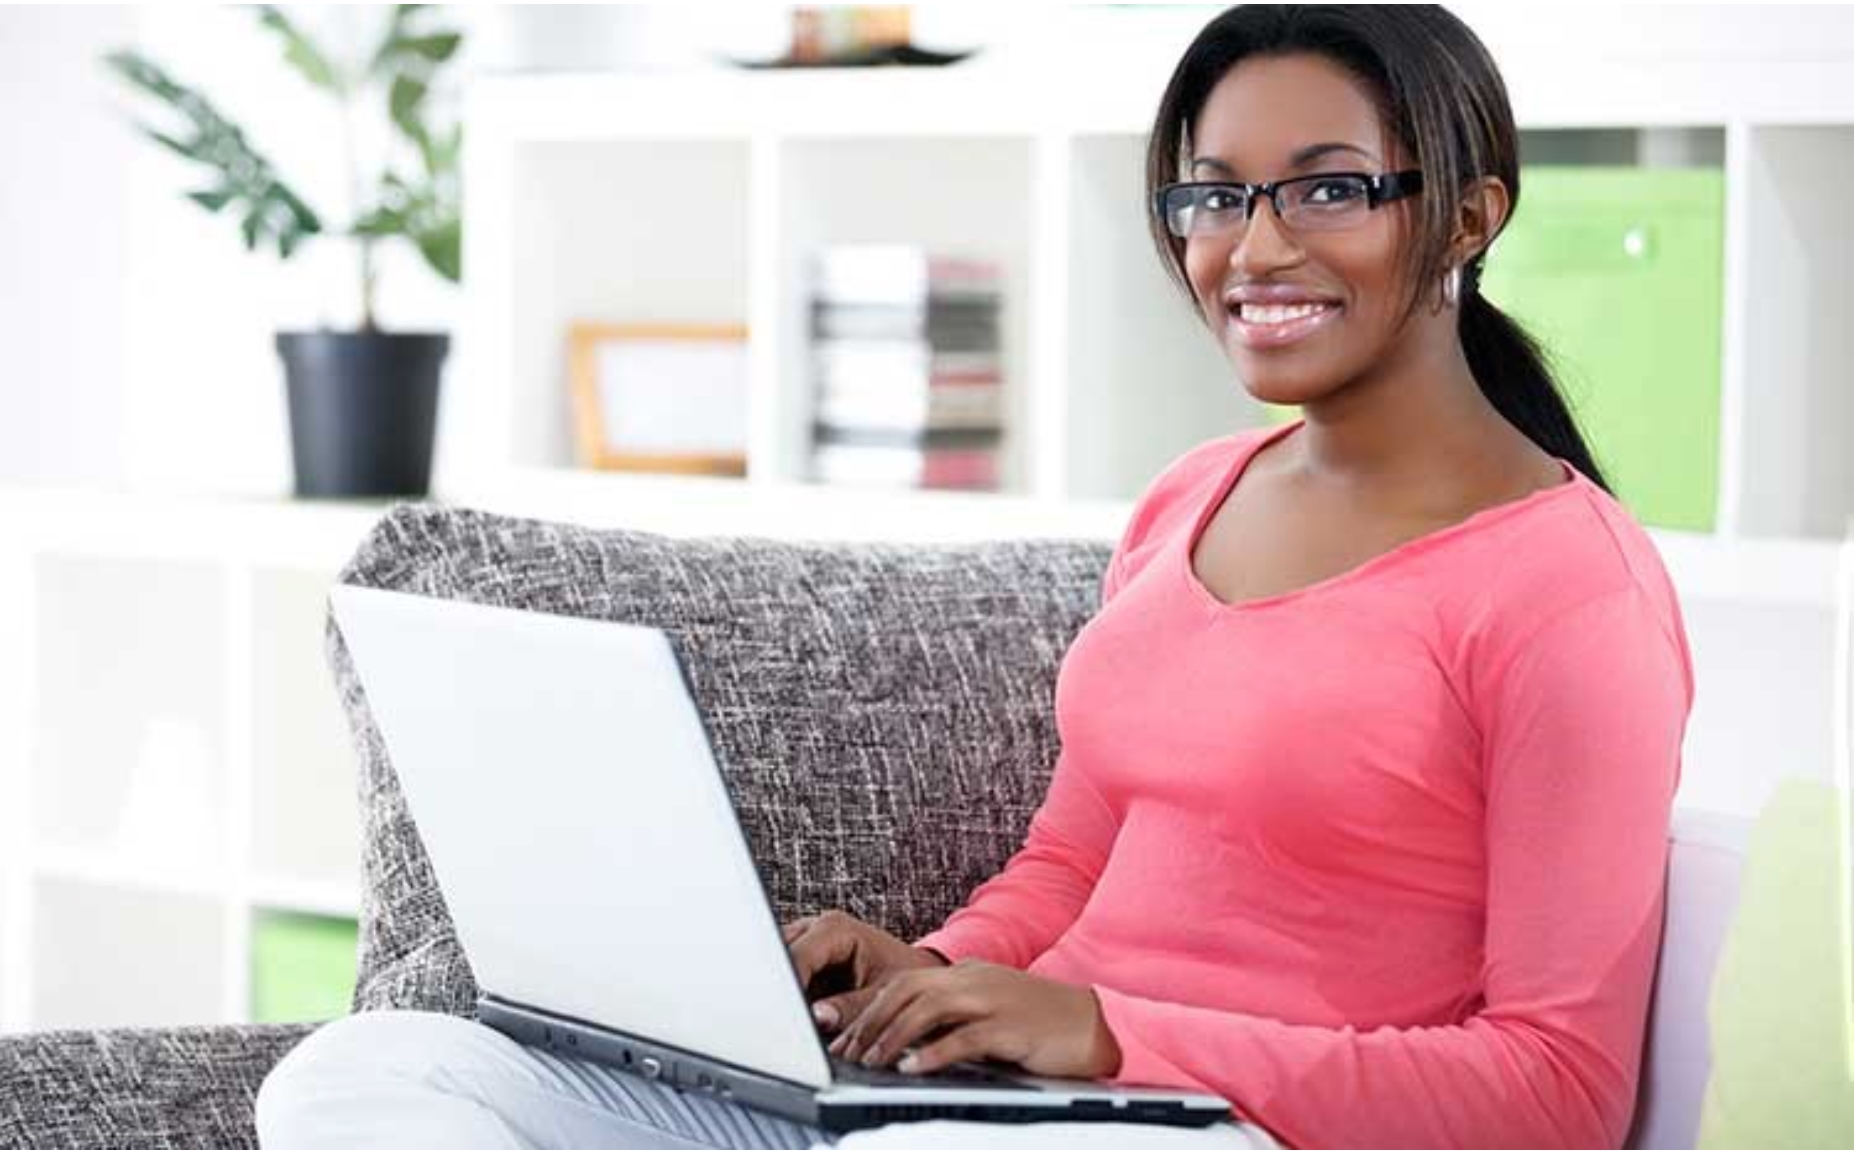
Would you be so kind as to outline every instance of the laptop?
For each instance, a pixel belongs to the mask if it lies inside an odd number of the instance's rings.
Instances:
[[[667,634],[656,628],[507,609],[352,586],[331,589],[332,608],[479,988],[478,1019],[524,1043],[607,1064],[690,1092],[711,1094],[835,1132],[928,1118],[1016,1121],[1095,1119],[1203,1126],[1231,1115],[1227,1101],[1204,1093],[1039,1077],[999,1063],[968,1063],[923,1076],[843,1062],[827,1053],[738,822],[685,674]]]

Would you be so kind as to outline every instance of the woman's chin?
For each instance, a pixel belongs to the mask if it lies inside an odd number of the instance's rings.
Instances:
[[[1258,404],[1288,407],[1299,407],[1319,395],[1320,390],[1300,388],[1278,382],[1256,382],[1245,380],[1242,385],[1249,397]]]

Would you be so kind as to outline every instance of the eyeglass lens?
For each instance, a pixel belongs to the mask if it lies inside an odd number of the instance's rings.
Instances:
[[[1296,229],[1317,230],[1349,227],[1363,220],[1370,210],[1367,179],[1351,175],[1311,176],[1279,183],[1273,202],[1283,224]],[[1168,189],[1164,208],[1169,229],[1180,238],[1242,229],[1252,211],[1252,196],[1244,186],[1235,184],[1190,184]]]

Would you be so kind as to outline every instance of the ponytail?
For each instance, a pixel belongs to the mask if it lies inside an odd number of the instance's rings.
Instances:
[[[1488,401],[1509,422],[1545,451],[1566,460],[1595,484],[1610,494],[1611,488],[1585,442],[1554,381],[1541,347],[1518,323],[1482,296],[1477,287],[1480,260],[1465,267],[1459,317],[1459,336],[1470,369]]]

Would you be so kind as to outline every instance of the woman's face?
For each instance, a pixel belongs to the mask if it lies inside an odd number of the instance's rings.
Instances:
[[[1405,298],[1400,260],[1416,197],[1389,202],[1346,231],[1296,232],[1283,225],[1268,201],[1258,198],[1248,222],[1227,233],[1191,236],[1186,241],[1185,265],[1198,305],[1248,391],[1260,400],[1291,405],[1317,400],[1388,360],[1398,338],[1399,313]],[[1224,76],[1210,94],[1194,126],[1191,179],[1263,182],[1324,172],[1383,173],[1411,166],[1384,131],[1371,92],[1338,65],[1318,55],[1300,54],[1244,60]],[[1316,315],[1270,324],[1270,305],[1300,313],[1318,305]]]

